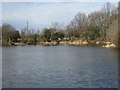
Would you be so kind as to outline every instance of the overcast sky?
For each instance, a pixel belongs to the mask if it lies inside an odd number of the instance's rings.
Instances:
[[[41,29],[45,27],[50,27],[52,22],[58,22],[64,24],[62,25],[66,25],[70,23],[70,22],[78,12],[83,12],[87,14],[91,13],[91,12],[100,10],[106,2],[5,2],[5,0],[4,1],[2,4],[2,23],[7,23],[11,24],[17,28],[18,29],[24,28],[26,26],[26,22],[29,21],[29,27],[35,29]],[[112,2],[112,4],[117,4],[116,2]]]

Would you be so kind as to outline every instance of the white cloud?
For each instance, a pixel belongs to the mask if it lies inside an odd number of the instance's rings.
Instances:
[[[119,0],[2,0],[2,2],[119,2]]]
[[[0,1],[0,14],[1,12],[0,17],[0,27],[2,24],[2,3]]]
[[[82,12],[89,13],[95,10],[99,10],[105,3],[102,2],[98,3],[95,2],[91,3],[93,2],[87,3],[89,2],[72,3],[54,3],[56,2],[49,3],[51,2],[47,3],[41,3],[43,2],[35,3],[14,3],[16,2],[12,3],[8,3],[7,2],[3,3],[3,9],[2,7],[3,13],[2,12],[3,16],[3,22],[7,22],[11,24],[13,24],[18,28],[19,28],[25,25],[27,20],[30,22],[32,28],[33,27],[41,27],[47,25],[45,26],[49,26],[51,23],[52,22],[57,21],[61,23],[63,22],[65,24],[69,23],[73,18],[75,15],[76,14],[81,11]]]

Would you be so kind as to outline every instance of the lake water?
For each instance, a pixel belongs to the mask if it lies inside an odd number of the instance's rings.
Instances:
[[[3,88],[117,88],[118,86],[118,54],[117,50],[104,48],[100,47],[82,46],[41,46],[37,45],[35,46],[21,46],[3,47],[2,57],[3,61],[2,60],[3,79],[2,77],[3,83],[2,81]]]

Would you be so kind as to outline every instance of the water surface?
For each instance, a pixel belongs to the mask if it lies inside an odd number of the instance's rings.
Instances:
[[[100,47],[82,46],[15,46],[11,47],[3,47],[3,51],[2,55],[3,61],[2,63],[3,67],[3,88],[117,88],[118,86],[118,53],[116,50],[112,49],[108,49]]]

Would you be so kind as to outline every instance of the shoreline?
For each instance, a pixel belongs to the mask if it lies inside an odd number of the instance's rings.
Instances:
[[[106,48],[120,48],[116,46],[118,45],[115,45],[115,44],[108,41],[104,42],[106,41],[101,42],[103,41],[93,41],[89,42],[87,41],[83,41],[77,40],[79,41],[62,41],[58,42],[54,41],[48,42],[41,42],[31,43],[17,42],[13,42],[9,43],[6,45],[1,45],[4,46],[20,46],[33,45],[37,45],[50,46],[64,45],[78,46],[98,46]]]

